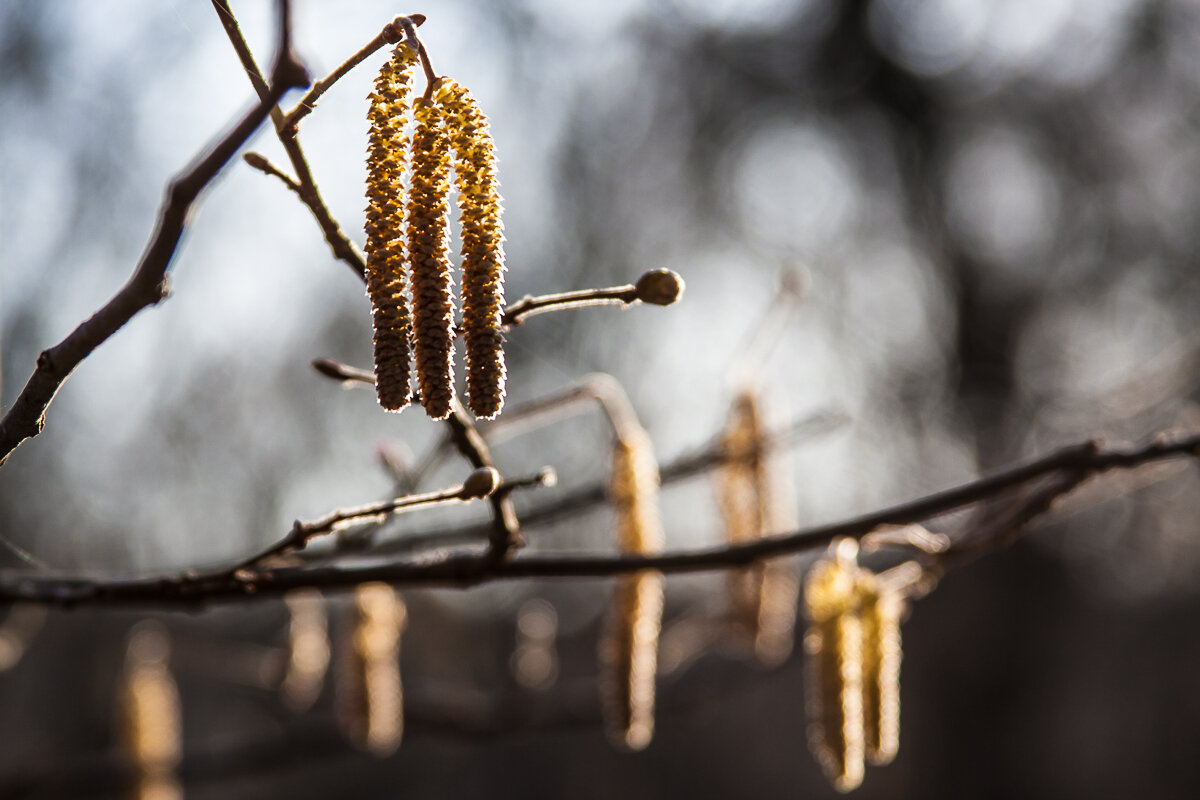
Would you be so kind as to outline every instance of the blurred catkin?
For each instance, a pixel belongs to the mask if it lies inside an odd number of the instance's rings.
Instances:
[[[284,701],[296,712],[310,708],[321,693],[330,660],[330,647],[328,631],[328,620],[324,599],[317,589],[297,589],[287,593],[284,599],[290,614],[288,660],[286,672],[280,686]]]
[[[128,642],[123,690],[121,694],[122,740],[124,753],[135,774],[133,797],[160,800],[183,797],[182,790],[174,773],[182,754],[182,726],[179,692],[168,665],[170,646],[166,631],[156,623],[142,623],[135,628]]]
[[[865,743],[863,713],[863,627],[857,611],[858,568],[855,562],[856,542],[842,539],[835,547],[836,556],[822,559],[813,565],[805,582],[804,598],[809,624],[805,639],[810,748],[826,775],[838,791],[850,791],[861,784],[864,770]]]
[[[900,625],[906,604],[902,593],[888,589],[869,572],[859,583],[858,590],[863,639],[863,711],[866,758],[873,765],[887,764],[894,759],[899,747],[899,717],[900,709],[899,680],[902,652]]]
[[[663,607],[663,576],[656,570],[645,570],[617,578],[607,626],[601,644],[602,683],[606,725],[611,740],[623,749],[640,750],[647,746],[653,735],[657,654]],[[615,443],[610,490],[616,513],[617,547],[622,553],[643,554],[660,552],[664,542],[658,506],[659,473],[649,436],[639,426],[623,432]]]
[[[768,457],[768,442],[756,393],[746,389],[736,396],[721,440],[726,459],[716,474],[718,501],[727,542],[734,544],[755,540],[769,533],[778,533],[781,510],[777,493],[772,491],[773,465]],[[796,601],[800,585],[788,560],[757,561],[747,567],[729,571],[728,576],[732,630],[737,638],[748,643],[756,658],[766,666],[781,664],[792,651]]]
[[[406,232],[412,277],[413,341],[422,404],[430,418],[443,419],[449,415],[454,391],[453,370],[454,317],[452,267],[448,256],[449,242],[450,140],[445,127],[442,108],[436,102],[419,98],[415,103],[415,127],[412,144],[412,175],[406,222]]]
[[[463,330],[465,340],[468,404],[474,414],[481,418],[494,418],[503,407],[506,377],[501,321],[504,305],[504,238],[501,200],[492,139],[488,121],[469,92],[454,81],[443,78],[437,94],[443,106],[454,155],[455,176],[461,227]]]
[[[375,370],[377,395],[380,405],[386,410],[399,411],[411,402],[410,371],[410,349],[411,321],[406,298],[405,256],[401,236],[403,225],[403,180],[407,142],[405,131],[412,73],[416,58],[412,48],[402,43],[395,47],[389,60],[382,66],[371,95],[368,117],[370,123],[367,166],[366,242],[365,246],[367,289],[373,312]]]
[[[400,638],[407,621],[406,605],[392,587],[382,583],[366,583],[355,588],[353,605],[354,619],[349,644],[343,651],[343,660],[338,682],[338,718],[347,736],[356,746],[380,757],[393,753],[400,744],[403,731],[403,698],[400,668]]]

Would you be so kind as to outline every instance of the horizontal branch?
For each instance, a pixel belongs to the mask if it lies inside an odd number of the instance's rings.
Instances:
[[[60,387],[79,364],[142,309],[158,303],[168,295],[166,274],[184,232],[191,207],[205,188],[264,121],[283,95],[290,89],[308,85],[307,71],[291,49],[288,5],[281,5],[279,45],[270,88],[259,102],[236,122],[234,126],[189,167],[170,181],[158,214],[155,230],[133,273],[124,286],[102,307],[58,344],[42,352],[38,357],[35,370],[19,396],[0,422],[0,466],[21,442],[38,434],[43,428],[45,414]]]
[[[341,591],[366,581],[381,581],[402,586],[470,587],[491,581],[536,578],[601,578],[653,568],[668,573],[712,571],[744,566],[758,560],[822,547],[837,537],[860,538],[883,524],[901,524],[929,519],[999,495],[1051,475],[1061,475],[1060,494],[1036,494],[1009,523],[1022,526],[1049,508],[1053,500],[1077,486],[1084,477],[1115,469],[1129,469],[1157,461],[1186,456],[1200,459],[1200,433],[1171,438],[1161,436],[1136,447],[1104,447],[1095,441],[1067,447],[1042,458],[954,488],[848,520],[745,543],[643,556],[621,555],[533,555],[498,561],[485,552],[452,552],[438,558],[422,557],[419,561],[355,566],[287,567],[236,580],[225,571],[133,580],[103,580],[6,574],[0,577],[0,600],[33,602],[66,606],[87,604],[181,606],[279,595],[302,586]],[[997,537],[991,546],[1000,546],[1005,537]]]

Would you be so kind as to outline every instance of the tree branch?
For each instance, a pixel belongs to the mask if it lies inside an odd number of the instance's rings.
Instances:
[[[305,157],[297,138],[293,135],[286,135],[284,128],[285,120],[282,110],[277,107],[277,98],[270,113],[278,137],[296,173],[294,190],[316,219],[334,256],[365,280],[365,262],[358,250],[345,234],[340,225],[333,217],[320,195]],[[264,98],[266,84],[227,0],[212,0],[229,39],[247,75],[256,91]]]
[[[0,423],[0,466],[21,442],[38,434],[43,429],[45,413],[60,387],[79,364],[142,309],[158,303],[168,295],[166,274],[186,226],[189,211],[204,189],[263,122],[282,96],[290,89],[308,85],[308,77],[304,66],[291,49],[290,4],[284,0],[280,4],[279,43],[271,84],[258,103],[189,168],[174,177],[168,184],[153,234],[133,273],[124,286],[101,308],[62,341],[39,354],[35,371],[14,403]]]
[[[602,578],[651,568],[667,573],[703,572],[744,566],[758,560],[820,547],[839,537],[860,538],[883,524],[901,524],[933,518],[1050,476],[1058,476],[1049,487],[1030,496],[1005,523],[1015,531],[1049,509],[1054,500],[1078,486],[1086,477],[1114,469],[1130,469],[1161,460],[1185,457],[1200,459],[1200,432],[1172,438],[1160,435],[1144,445],[1129,447],[1102,447],[1095,441],[1071,446],[997,474],[915,500],[840,522],[740,544],[671,552],[647,556],[613,555],[540,555],[497,561],[487,552],[454,552],[407,562],[358,566],[284,567],[260,574],[252,581],[234,579],[226,570],[133,580],[108,580],[4,574],[0,579],[0,600],[60,605],[139,605],[180,606],[279,595],[296,588],[346,589],[369,580],[407,586],[469,587],[492,581],[535,578]],[[980,553],[978,540],[968,536],[959,540],[974,554]],[[1010,537],[990,536],[986,548],[1002,546]],[[953,544],[947,553],[958,552]]]
[[[310,90],[301,100],[294,109],[283,118],[279,128],[283,135],[295,137],[299,121],[313,111],[319,98],[340,79],[352,69],[386,44],[396,44],[402,40],[409,26],[419,26],[427,19],[421,14],[415,14],[407,17],[399,16],[385,26],[380,33],[350,58],[345,61],[328,76],[315,82]]]

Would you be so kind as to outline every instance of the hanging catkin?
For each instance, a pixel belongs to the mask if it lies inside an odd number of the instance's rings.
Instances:
[[[437,92],[443,106],[455,159],[455,178],[460,216],[462,247],[462,315],[467,373],[468,405],[478,418],[492,418],[500,412],[504,402],[506,373],[502,345],[501,318],[504,306],[504,264],[502,210],[492,137],[487,119],[467,90],[452,80],[443,79]]]
[[[837,544],[834,557],[821,559],[811,569],[804,586],[804,598],[809,624],[805,639],[810,746],[817,760],[836,789],[843,792],[852,790],[861,784],[864,770],[865,742],[863,712],[863,625],[857,612],[858,590],[857,543],[846,538]]]
[[[772,488],[772,465],[767,456],[768,444],[756,395],[747,389],[736,396],[722,440],[726,459],[716,474],[718,499],[727,542],[734,544],[755,540],[769,533],[778,533],[779,502]],[[734,635],[749,644],[756,658],[765,665],[774,666],[783,662],[792,651],[798,581],[787,560],[760,561],[728,573],[731,621]]]
[[[411,321],[406,298],[405,257],[401,237],[403,218],[402,188],[407,143],[405,127],[415,54],[408,45],[401,42],[381,69],[371,95],[368,116],[370,124],[367,164],[366,242],[365,246],[367,289],[373,310],[375,371],[378,402],[386,410],[399,411],[411,402],[410,373],[410,349]]]
[[[903,594],[889,587],[868,572],[859,582],[858,590],[863,639],[863,711],[866,758],[873,766],[890,763],[898,752],[900,699],[899,692],[899,677],[902,654],[900,625],[906,604]]]
[[[348,738],[357,746],[377,756],[387,756],[399,746],[403,731],[403,698],[400,668],[400,638],[407,621],[406,606],[391,586],[383,583],[367,583],[356,587],[354,594],[354,622],[349,644],[345,649],[338,684],[338,718]]]
[[[640,750],[648,745],[653,735],[658,642],[663,608],[663,576],[656,570],[644,570],[617,578],[609,617],[601,648],[602,684],[606,725],[611,740],[623,749]],[[640,427],[622,432],[615,445],[610,490],[616,513],[618,549],[623,553],[645,554],[661,552],[663,537],[657,502],[659,475],[649,436]]]
[[[413,340],[422,405],[431,418],[443,419],[450,414],[453,395],[453,356],[454,318],[452,266],[448,256],[449,242],[450,141],[445,128],[442,108],[437,102],[418,97],[415,103],[415,127],[412,143],[412,180],[407,208],[406,231],[412,278]]]
[[[317,589],[296,589],[289,592],[283,597],[290,614],[288,660],[285,676],[279,686],[285,702],[294,711],[305,711],[314,704],[321,692],[330,660],[330,648],[327,613],[324,599]]]
[[[143,623],[137,626],[129,639],[121,699],[123,728],[122,745],[136,779],[132,797],[159,800],[170,800],[184,796],[175,773],[182,754],[182,725],[179,693],[169,667],[170,644],[165,629],[155,623]]]

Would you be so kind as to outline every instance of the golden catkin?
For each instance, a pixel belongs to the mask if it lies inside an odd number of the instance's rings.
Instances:
[[[843,792],[852,790],[862,783],[864,768],[865,746],[863,716],[863,627],[857,611],[858,568],[854,562],[855,542],[844,539],[839,545],[837,557],[819,560],[811,569],[805,583],[804,598],[809,624],[804,643],[808,684],[809,738],[813,754],[836,789]]]
[[[406,221],[406,231],[412,283],[413,342],[422,404],[430,418],[443,419],[450,414],[454,391],[453,368],[454,316],[452,266],[448,256],[449,242],[450,140],[445,128],[442,108],[435,102],[419,98],[415,102],[415,128],[412,141],[412,174]]]
[[[405,166],[407,112],[415,54],[406,44],[399,44],[381,69],[371,95],[368,116],[370,124],[367,164],[366,242],[365,247],[367,289],[373,312],[375,371],[378,402],[386,410],[399,411],[411,402],[410,371],[411,320],[406,299],[405,256],[401,236],[403,225],[402,183]]]
[[[899,715],[900,711],[899,678],[902,655],[900,624],[905,608],[905,600],[900,592],[884,588],[875,580],[875,576],[868,573],[859,581],[859,603],[863,640],[863,712],[866,759],[873,765],[887,764],[894,759],[899,747]]]
[[[617,578],[608,620],[600,649],[605,720],[610,739],[622,749],[639,750],[647,746],[653,735],[657,654],[663,607],[663,575],[656,570],[643,570]],[[657,501],[659,475],[649,436],[637,427],[623,434],[615,444],[610,491],[616,512],[618,550],[624,553],[648,554],[662,551],[663,536]]]
[[[129,640],[121,700],[123,728],[122,744],[124,752],[135,774],[134,798],[182,798],[182,790],[174,773],[182,755],[182,727],[179,692],[168,665],[170,647],[166,632],[158,624],[144,623],[135,628]]]
[[[323,597],[317,589],[297,589],[287,593],[284,599],[290,613],[288,661],[286,672],[280,687],[285,702],[295,711],[302,711],[312,706],[320,694],[330,662],[330,647],[328,631],[328,620]]]
[[[392,587],[383,583],[367,583],[356,587],[354,594],[354,622],[349,644],[344,653],[343,668],[339,677],[338,718],[348,738],[357,746],[379,757],[393,753],[399,745],[403,731],[403,697],[400,670],[400,637],[407,620],[406,606]]]
[[[468,405],[478,418],[493,418],[500,412],[504,403],[506,374],[501,323],[504,306],[504,263],[502,210],[492,137],[487,119],[467,90],[453,81],[443,79],[437,94],[443,105],[455,159],[455,183],[458,194],[462,245],[462,325],[465,341]]]
[[[735,544],[757,539],[768,533],[777,532],[777,499],[771,489],[772,467],[765,452],[768,445],[757,398],[753,392],[743,390],[735,399],[722,440],[723,449],[730,457],[716,474],[719,504],[727,542]],[[774,666],[783,662],[792,651],[796,601],[799,585],[795,574],[787,560],[775,559],[728,572],[731,620],[735,636],[748,642],[756,658],[765,665]]]

